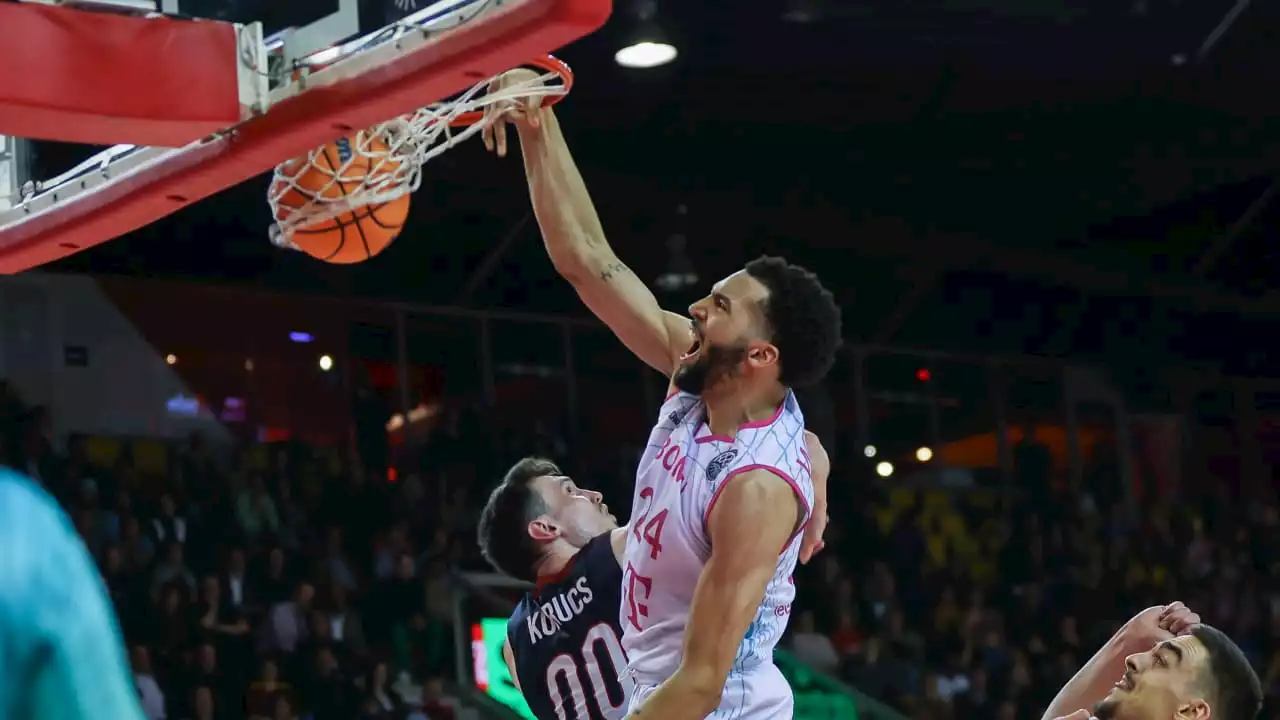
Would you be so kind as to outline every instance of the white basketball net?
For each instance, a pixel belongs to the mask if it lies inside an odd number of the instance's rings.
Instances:
[[[525,98],[563,95],[566,91],[560,76],[553,72],[546,72],[534,78],[511,84],[495,92],[489,92],[490,80],[481,81],[457,97],[421,108],[413,113],[397,117],[355,134],[340,167],[332,168],[322,147],[309,151],[305,158],[295,158],[276,166],[268,194],[268,201],[276,221],[269,230],[272,242],[283,247],[293,247],[291,238],[295,230],[331,220],[364,206],[386,203],[416,191],[421,183],[423,166],[430,160],[480,132],[499,118],[501,113],[489,113],[479,122],[460,128],[453,127],[451,123],[465,113],[499,107]],[[325,175],[324,185],[315,186],[316,172]],[[305,175],[312,180],[304,186],[297,181]],[[282,202],[288,196],[291,202]]]

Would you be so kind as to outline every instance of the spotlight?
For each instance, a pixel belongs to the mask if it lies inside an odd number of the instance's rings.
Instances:
[[[637,69],[646,69],[660,66],[672,62],[678,55],[678,51],[673,45],[663,42],[651,40],[640,40],[618,50],[615,54],[615,62],[622,67]]]
[[[873,445],[867,445],[864,449],[864,455],[868,458],[874,458],[877,453],[877,448]]]
[[[677,57],[678,52],[674,45],[670,43],[662,29],[654,19],[657,14],[657,6],[655,0],[641,0],[636,9],[637,25],[629,43],[615,53],[615,62],[622,67],[644,69],[660,66],[671,62]]]
[[[933,457],[933,451],[927,447],[919,447],[915,454],[917,460],[922,463],[928,463]]]
[[[327,372],[331,370],[333,366],[333,359],[328,355],[322,355],[319,359],[319,366],[323,371]]]
[[[888,478],[893,474],[894,470],[893,464],[887,461],[882,461],[876,465],[876,471],[879,476],[883,478]]]

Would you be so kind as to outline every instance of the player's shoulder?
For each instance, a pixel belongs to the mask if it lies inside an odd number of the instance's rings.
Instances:
[[[757,463],[772,465],[781,463],[788,465],[798,460],[802,460],[808,452],[807,434],[802,413],[793,395],[789,393],[784,401],[769,419],[745,425],[739,432],[735,446],[745,450],[738,459],[738,465],[749,465]]]
[[[70,521],[52,496],[36,482],[27,476],[7,468],[0,468],[0,537],[5,538],[0,544],[7,544],[17,539],[44,544],[71,531]]]
[[[38,506],[56,507],[56,501],[36,482],[28,476],[7,467],[0,467],[0,500],[4,500],[8,503],[19,504],[26,508]]]
[[[3,612],[21,612],[30,617],[57,612],[69,606],[77,593],[84,591],[84,550],[72,525],[55,500],[37,483],[24,475],[8,469],[0,469],[0,605]]]

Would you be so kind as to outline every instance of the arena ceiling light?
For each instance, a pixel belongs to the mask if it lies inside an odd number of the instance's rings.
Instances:
[[[671,44],[653,40],[640,40],[618,50],[615,54],[615,62],[620,66],[637,69],[646,69],[656,67],[670,63],[678,56],[678,50]]]
[[[637,20],[635,30],[630,36],[630,42],[615,53],[615,62],[622,67],[641,69],[653,68],[670,63],[678,57],[678,51],[655,20],[657,12],[656,2],[652,0],[639,0],[634,9],[634,14]]]

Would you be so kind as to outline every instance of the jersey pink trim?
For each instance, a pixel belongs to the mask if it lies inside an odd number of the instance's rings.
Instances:
[[[764,428],[769,426],[776,422],[780,417],[786,404],[785,399],[768,419],[757,421],[747,423],[739,426],[739,431],[743,430]],[[695,442],[699,443],[703,443],[715,441],[724,442],[733,442],[735,438],[724,435],[710,434],[705,436],[695,438]],[[703,425],[710,428],[704,421]]]
[[[762,464],[752,464],[735,469],[728,474],[714,492],[709,502],[703,518],[704,532],[707,536],[710,545],[710,534],[708,528],[710,515],[720,495],[728,485],[730,480],[740,474],[755,470],[764,470],[776,475],[790,486],[804,510],[804,520],[788,539],[779,552],[780,555],[785,552],[788,546],[804,531],[811,517],[811,509],[808,501],[802,492],[797,481],[788,473],[776,467]]]

